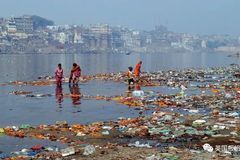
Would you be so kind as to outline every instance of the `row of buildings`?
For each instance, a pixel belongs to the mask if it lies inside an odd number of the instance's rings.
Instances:
[[[178,33],[170,32],[165,26],[157,26],[154,30],[146,31],[138,30],[120,26],[110,26],[107,24],[99,24],[86,26],[72,25],[64,25],[34,26],[36,23],[32,16],[22,16],[20,17],[0,18],[0,53],[85,53],[108,52],[120,53],[135,52],[166,52],[170,50],[173,51],[209,51],[223,49],[224,47],[224,51],[228,51],[228,46],[232,50],[237,49],[240,43],[240,39],[238,36],[216,35],[207,36],[182,33]]]

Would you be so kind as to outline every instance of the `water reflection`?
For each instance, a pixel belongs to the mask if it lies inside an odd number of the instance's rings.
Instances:
[[[135,90],[141,90],[141,87],[139,83],[136,83],[135,86]]]
[[[63,101],[63,90],[62,85],[56,85],[55,94],[56,98],[56,102],[61,106],[61,105]]]
[[[134,86],[132,85],[128,85],[128,90],[126,91],[127,93],[127,97],[132,97],[132,93],[134,90]]]
[[[139,83],[135,83],[134,85],[128,85],[127,92],[126,90],[127,96],[128,97],[132,97],[132,93],[135,89],[135,91],[140,91],[141,89],[141,87]]]
[[[81,99],[80,101],[81,97],[81,94],[80,89],[78,85],[79,84],[72,84],[74,85],[69,84],[69,89],[71,94],[72,104],[76,106],[76,105],[80,105],[81,103]]]

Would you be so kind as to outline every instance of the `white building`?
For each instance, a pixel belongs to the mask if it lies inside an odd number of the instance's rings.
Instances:
[[[83,43],[83,40],[81,32],[80,32],[76,30],[74,33],[74,43],[76,44]]]
[[[15,21],[11,19],[9,19],[6,26],[7,30],[8,33],[12,34],[17,32],[17,29]]]
[[[202,48],[207,48],[207,44],[205,40],[202,40],[201,45]]]
[[[64,44],[66,43],[68,39],[66,38],[68,38],[66,34],[63,32],[59,32],[61,33],[57,33],[53,34],[53,39],[56,40],[61,43]]]

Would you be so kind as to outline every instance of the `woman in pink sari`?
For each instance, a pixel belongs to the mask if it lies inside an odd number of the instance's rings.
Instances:
[[[58,64],[58,66],[55,72],[55,77],[57,86],[61,86],[62,85],[63,71],[61,64]]]
[[[81,70],[80,66],[75,63],[73,63],[73,68],[72,68],[69,80],[69,83],[73,82],[73,84],[77,84],[79,80],[79,78],[81,75]]]

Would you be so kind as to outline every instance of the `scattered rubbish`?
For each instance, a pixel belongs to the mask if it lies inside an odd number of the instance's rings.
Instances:
[[[27,129],[31,127],[29,124],[23,124],[18,128],[21,129]]]
[[[9,156],[11,155],[9,155],[5,153],[0,153],[0,159],[3,159],[11,157]]]
[[[106,130],[110,130],[114,127],[108,126],[103,126],[102,129]]]
[[[80,136],[84,136],[87,135],[81,132],[78,132],[76,136],[82,137]]]
[[[103,131],[102,134],[105,135],[109,135],[109,131]]]
[[[90,124],[69,124],[65,121],[57,121],[55,124],[49,125],[44,124],[34,127],[29,124],[23,124],[19,126],[11,126],[0,129],[0,133],[19,138],[28,137],[39,139],[47,139],[53,141],[58,141],[66,144],[70,147],[60,150],[56,148],[44,147],[40,145],[36,145],[29,149],[23,150],[17,154],[33,157],[39,156],[40,153],[45,158],[49,154],[54,154],[48,157],[58,158],[65,157],[82,153],[78,151],[79,144],[90,144],[81,149],[84,150],[83,155],[87,156],[96,152],[96,149],[102,149],[101,154],[106,154],[105,148],[113,148],[120,145],[134,149],[138,148],[151,149],[157,147],[148,141],[156,141],[163,146],[167,144],[177,145],[173,147],[159,147],[163,150],[158,154],[150,154],[144,158],[148,160],[163,159],[167,159],[174,160],[179,158],[179,153],[184,153],[188,155],[200,154],[213,152],[214,145],[239,145],[240,129],[239,107],[240,105],[240,81],[236,74],[240,69],[239,65],[232,65],[227,67],[223,67],[199,69],[186,69],[178,71],[162,71],[150,73],[142,73],[143,77],[139,82],[141,89],[118,95],[112,96],[100,95],[94,96],[81,94],[81,98],[89,100],[110,101],[126,105],[134,108],[132,110],[142,113],[149,110],[154,113],[146,115],[142,114],[135,118],[121,117],[114,121],[95,122]],[[96,80],[113,81],[123,83],[126,78],[122,73],[110,73],[108,74],[99,74],[84,77],[84,81]],[[26,82],[11,82],[7,85],[29,85],[36,86],[53,85],[52,77],[41,77],[40,81]],[[53,96],[52,94],[38,94],[26,91],[15,91],[10,94],[39,98]],[[99,146],[95,145],[89,143],[97,139],[102,141]],[[126,145],[118,142],[134,138],[134,143],[127,141]],[[67,98],[80,95],[72,95],[66,94],[62,97]],[[166,92],[155,87],[163,87],[168,88]],[[229,157],[231,152],[219,152]],[[113,140],[117,144],[110,144]],[[0,157],[7,156],[1,153]],[[208,152],[201,152],[204,150]]]
[[[10,94],[21,95],[25,95],[32,94],[32,92],[24,91],[12,91],[14,92],[10,92]]]
[[[75,150],[74,147],[67,147],[69,148],[62,149],[61,152],[62,156],[64,157],[68,156],[73,155],[75,154]]]
[[[33,151],[37,151],[43,149],[43,145],[36,145],[31,148]]]
[[[195,120],[192,125],[195,127],[201,126],[202,125],[206,123],[206,120]]]
[[[4,133],[5,132],[3,128],[0,128],[0,133]]]
[[[161,156],[151,155],[153,156],[146,157],[146,160],[162,160],[162,157]]]
[[[83,155],[87,156],[92,154],[96,151],[95,147],[91,145],[87,145],[84,149]]]
[[[140,97],[144,96],[144,91],[140,90],[136,90],[132,92],[132,95],[135,97]]]
[[[34,94],[36,95],[33,94],[31,95],[26,95],[26,97],[33,97],[37,98],[50,97],[54,95],[50,94]]]
[[[132,147],[135,146],[133,147],[146,148],[153,148],[148,144],[140,144],[139,140],[138,142],[137,140],[136,142],[132,144],[133,143],[128,144],[128,146]]]

